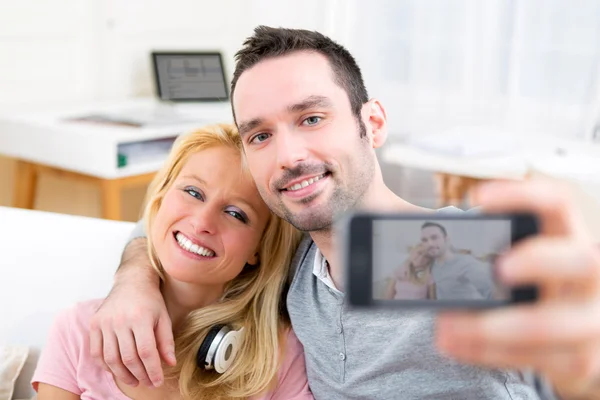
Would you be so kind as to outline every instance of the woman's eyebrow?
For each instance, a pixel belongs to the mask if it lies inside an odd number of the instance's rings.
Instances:
[[[206,185],[206,183],[203,179],[198,176],[194,174],[189,174],[182,177],[185,179],[191,179],[195,180],[204,185]]]
[[[244,205],[252,211],[253,211],[254,214],[258,214],[257,210],[248,202],[243,198],[238,196],[234,197],[232,197],[233,202],[237,204],[241,204],[240,203]]]

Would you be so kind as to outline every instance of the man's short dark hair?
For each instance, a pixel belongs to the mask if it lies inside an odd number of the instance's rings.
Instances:
[[[441,231],[445,237],[447,236],[447,232],[444,226],[438,223],[432,222],[425,222],[422,226],[421,228],[422,230],[428,227],[436,227],[441,230]]]
[[[263,60],[289,54],[298,51],[313,51],[326,56],[332,68],[333,78],[337,85],[345,90],[349,98],[353,114],[360,120],[362,105],[368,101],[368,94],[364,84],[361,72],[353,56],[345,48],[319,32],[299,29],[275,28],[261,25],[255,28],[253,36],[247,38],[242,47],[235,55],[236,64],[231,85],[231,91],[232,107],[235,120],[235,111],[233,107],[233,96],[237,82],[242,73]]]

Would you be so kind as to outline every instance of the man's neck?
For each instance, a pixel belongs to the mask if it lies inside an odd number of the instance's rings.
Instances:
[[[219,300],[223,293],[223,286],[208,285],[204,286],[177,281],[167,277],[162,286],[162,292],[165,302],[173,327],[177,327],[183,320],[189,312],[212,304]]]
[[[363,211],[383,211],[406,212],[433,212],[433,210],[417,206],[410,203],[401,198],[394,193],[381,181],[378,189],[372,188],[357,208]],[[331,228],[325,230],[310,232],[311,237],[324,257],[327,261],[329,268],[329,272],[335,285],[339,290],[343,291],[343,267],[340,263],[340,247],[336,240],[336,236]]]
[[[454,257],[454,253],[450,250],[447,250],[440,256],[436,259],[436,262],[439,263],[443,263],[450,260]]]

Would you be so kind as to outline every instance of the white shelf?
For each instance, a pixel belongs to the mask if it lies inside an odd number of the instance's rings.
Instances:
[[[555,177],[581,180],[590,179],[600,173],[600,144],[539,135],[512,135],[508,134],[503,138],[506,148],[498,147],[498,151],[487,151],[484,145],[488,138],[482,135],[472,135],[471,139],[460,135],[444,137],[445,142],[435,143],[438,138],[431,135],[431,146],[420,145],[428,138],[419,138],[419,141],[407,141],[400,143],[390,143],[381,149],[382,158],[389,163],[431,171],[482,179],[523,179],[528,173],[538,170]],[[452,147],[452,143],[463,144],[464,148]],[[478,139],[482,144],[471,144]]]
[[[130,108],[151,106],[155,101],[142,99],[106,105],[90,104],[48,112],[22,113],[17,115],[0,117],[0,154],[106,179],[121,178],[155,171],[161,166],[164,158],[118,168],[118,149],[120,144],[143,142],[155,139],[171,138],[208,124],[233,121],[229,103],[213,104],[184,104],[180,109],[197,117],[199,122],[157,127],[135,127],[67,121],[68,118],[92,113],[105,112]]]

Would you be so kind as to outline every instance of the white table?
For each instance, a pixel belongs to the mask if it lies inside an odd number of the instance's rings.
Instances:
[[[509,152],[495,154],[491,153],[469,156],[434,150],[419,146],[409,140],[387,144],[382,150],[382,159],[388,163],[435,172],[438,181],[439,205],[459,205],[473,186],[485,180],[502,179],[525,179],[534,174],[539,173],[560,179],[591,180],[600,181],[600,143],[584,143],[565,139],[536,136],[522,136],[509,139],[514,148]],[[465,141],[464,135],[456,139]]]
[[[155,100],[142,98],[116,102],[72,105],[45,111],[29,112],[0,116],[0,154],[15,158],[17,162],[13,205],[22,208],[33,208],[38,173],[60,174],[65,177],[90,180],[99,185],[102,193],[103,218],[120,220],[121,191],[128,187],[148,184],[165,159],[164,155],[119,167],[119,147],[129,143],[146,143],[153,140],[174,138],[185,132],[210,123],[232,122],[232,115],[229,103],[201,103],[176,105],[177,109],[187,115],[193,115],[198,121],[158,127],[134,127],[121,125],[73,122],[69,118],[100,112],[119,111],[126,109],[141,109],[155,105]]]

